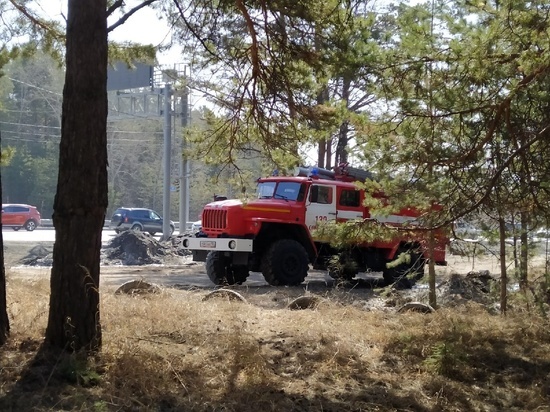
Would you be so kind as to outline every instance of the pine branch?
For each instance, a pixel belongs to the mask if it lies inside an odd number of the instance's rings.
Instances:
[[[123,24],[134,14],[138,11],[150,5],[159,0],[147,0],[135,7],[126,13],[116,22],[113,25],[109,26],[107,31],[108,33],[112,31]],[[123,0],[119,0],[112,5],[107,11],[107,16],[111,15],[113,12],[123,4]]]
[[[36,16],[23,5],[14,0],[9,0],[12,5],[23,15],[35,26],[41,29],[46,34],[50,35],[57,40],[61,41],[65,38],[64,34],[56,28],[54,23],[48,22],[43,20]]]

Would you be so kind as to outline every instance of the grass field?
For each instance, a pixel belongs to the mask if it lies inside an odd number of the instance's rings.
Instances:
[[[445,306],[432,313],[399,312],[394,303],[397,292],[384,290],[371,291],[360,299],[344,299],[354,293],[352,287],[316,293],[298,288],[269,288],[252,296],[241,288],[245,301],[231,299],[225,295],[209,297],[207,289],[161,288],[161,293],[146,295],[115,294],[115,286],[103,287],[101,293],[102,352],[92,358],[84,358],[78,354],[45,357],[40,348],[48,317],[49,282],[45,277],[13,277],[8,268],[8,308],[11,325],[11,334],[8,344],[0,349],[0,411],[390,411],[550,411],[550,326],[545,314],[549,303],[520,293],[510,294],[508,316],[501,316],[492,304],[484,304],[462,297],[459,304]],[[304,310],[290,310],[287,304],[298,295],[317,296],[316,305]],[[381,298],[387,305],[368,305],[368,300]]]

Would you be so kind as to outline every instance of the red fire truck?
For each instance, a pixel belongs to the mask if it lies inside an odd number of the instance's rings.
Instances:
[[[302,283],[307,275],[310,264],[314,269],[327,270],[333,278],[353,279],[360,272],[370,271],[382,272],[386,282],[410,286],[414,280],[423,276],[428,254],[425,232],[411,235],[415,231],[397,232],[394,238],[353,245],[338,249],[327,242],[315,237],[315,229],[320,222],[336,221],[375,221],[385,225],[413,227],[419,213],[407,208],[394,215],[375,217],[364,204],[365,192],[352,182],[370,178],[369,172],[347,167],[341,167],[334,170],[298,168],[294,176],[275,176],[258,179],[257,198],[249,201],[226,199],[207,204],[202,211],[202,231],[194,236],[183,238],[183,246],[193,252],[193,261],[205,261],[208,277],[214,284],[221,285],[240,284],[246,281],[250,271],[262,273],[266,281],[272,285],[296,285]],[[445,249],[448,239],[444,234],[440,233],[435,236],[433,256],[435,264],[445,264]],[[335,258],[340,265],[334,265]]]

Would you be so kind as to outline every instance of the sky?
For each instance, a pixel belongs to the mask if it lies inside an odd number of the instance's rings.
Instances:
[[[143,44],[163,45],[169,43],[171,34],[168,25],[157,17],[156,11],[146,7],[140,10],[136,13],[121,26],[109,33],[109,40],[121,42],[126,41],[131,41]],[[52,19],[62,21],[67,14],[67,0],[35,0],[33,9]],[[180,63],[178,50],[172,51],[157,55],[158,60],[161,65],[170,65]],[[125,0],[126,8],[130,9],[141,3],[139,0]],[[109,19],[108,24],[111,25],[116,19]]]

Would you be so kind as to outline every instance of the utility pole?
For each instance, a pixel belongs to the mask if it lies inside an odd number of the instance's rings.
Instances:
[[[184,235],[187,229],[187,222],[189,219],[189,161],[186,153],[187,145],[185,134],[185,129],[187,128],[189,120],[189,102],[187,69],[185,67],[184,72],[184,82],[183,93],[181,99],[181,114],[182,118],[181,123],[183,129],[182,138],[180,162],[179,181],[180,185],[179,192],[179,219],[180,223],[179,230],[179,234]]]
[[[164,171],[163,194],[163,233],[162,240],[167,240],[170,236],[170,201],[171,179],[171,100],[171,83],[165,83],[164,92],[164,134],[163,132],[164,140]]]

